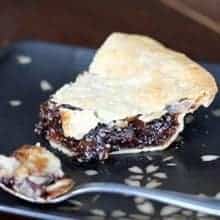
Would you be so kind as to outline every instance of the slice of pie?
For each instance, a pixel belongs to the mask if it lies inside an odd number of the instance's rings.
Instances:
[[[217,91],[217,87],[214,79],[211,74],[183,54],[171,50],[151,38],[137,35],[117,33],[112,33],[97,52],[90,66],[89,70],[79,75],[76,81],[65,85],[60,89],[46,102],[40,106],[40,121],[37,126],[36,131],[47,139],[53,147],[74,158],[79,161],[102,160],[108,158],[110,154],[135,153],[143,151],[152,151],[165,149],[175,140],[184,127],[184,116],[195,111],[201,105],[207,107],[213,100]]]
[[[39,146],[24,145],[13,153],[12,155],[8,157],[0,154],[0,186],[10,193],[15,194],[17,193],[36,200],[43,199],[53,198],[65,193],[71,188],[73,184],[72,180],[65,177],[61,167],[61,163],[59,159],[53,154],[44,148]]]

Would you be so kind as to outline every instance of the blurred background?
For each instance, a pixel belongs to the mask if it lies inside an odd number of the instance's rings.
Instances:
[[[184,52],[194,59],[211,61],[215,62],[220,60],[220,0],[139,0],[135,1],[131,0],[113,0],[109,1],[97,0],[82,0],[78,1],[68,0],[8,0],[6,1],[0,1],[0,45],[5,46],[14,41],[30,39],[56,42],[68,44],[76,44],[88,47],[97,48],[109,33],[115,31],[130,32],[149,35],[161,41],[171,48]]]
[[[185,53],[194,59],[212,62],[220,62],[220,0],[121,0],[113,0],[109,1],[99,0],[61,0],[0,0],[0,46],[3,47],[20,40],[37,40],[84,46],[86,47],[97,48],[111,32],[119,31],[123,32],[143,34],[156,38],[168,46],[174,49]],[[0,214],[0,218],[5,220],[12,217]],[[14,220],[20,220],[25,218],[14,217]]]

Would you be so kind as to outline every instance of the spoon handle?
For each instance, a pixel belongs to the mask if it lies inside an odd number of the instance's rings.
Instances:
[[[138,187],[115,183],[104,183],[98,182],[100,183],[90,183],[81,185],[77,187],[69,194],[62,196],[61,200],[65,200],[69,198],[84,194],[93,193],[101,193],[120,194],[128,196],[137,196],[156,201],[192,210],[202,212],[213,215],[220,216],[220,201],[210,198],[200,198],[200,197],[178,192],[162,190],[158,189],[151,189]],[[59,198],[56,199],[59,200]]]

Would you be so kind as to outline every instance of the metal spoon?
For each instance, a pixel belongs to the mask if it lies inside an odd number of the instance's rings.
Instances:
[[[151,189],[132,186],[128,186],[123,184],[116,183],[94,182],[93,183],[89,183],[81,185],[74,187],[67,193],[55,198],[47,199],[40,198],[38,199],[34,199],[23,195],[9,188],[2,184],[0,186],[2,189],[15,196],[26,201],[39,204],[54,204],[59,203],[74,197],[85,194],[94,193],[102,193],[115,194],[119,194],[127,196],[136,196],[141,197],[152,200],[188,209],[195,211],[206,213],[211,215],[220,216],[220,201],[213,198],[200,198],[200,197],[178,192],[162,190],[158,189]]]

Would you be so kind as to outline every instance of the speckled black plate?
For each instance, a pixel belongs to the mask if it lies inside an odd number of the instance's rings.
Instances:
[[[81,166],[62,156],[62,160],[67,173],[71,175],[78,184],[93,181],[110,181],[150,187],[157,187],[195,194],[202,194],[214,196],[220,191],[220,159],[212,157],[206,155],[220,156],[220,98],[218,97],[209,109],[202,108],[191,117],[187,119],[187,125],[182,135],[176,143],[166,151],[161,152],[122,156],[116,156],[104,163],[89,164]],[[54,91],[65,83],[73,80],[80,71],[86,69],[94,54],[93,50],[75,47],[37,42],[20,42],[2,50],[0,60],[0,147],[0,154],[11,153],[15,148],[25,143],[34,143],[38,141],[47,144],[34,135],[33,128],[38,119],[38,112],[40,103],[47,99]],[[167,217],[174,219],[207,219],[202,214],[174,208],[170,208],[158,203],[153,203],[137,198],[118,196],[97,195],[83,196],[55,206],[37,205],[27,203],[0,191],[0,211],[42,219],[122,219],[132,219],[136,220],[147,219],[168,219]],[[220,65],[201,63],[210,71],[220,80]],[[209,219],[217,219],[209,216]]]

